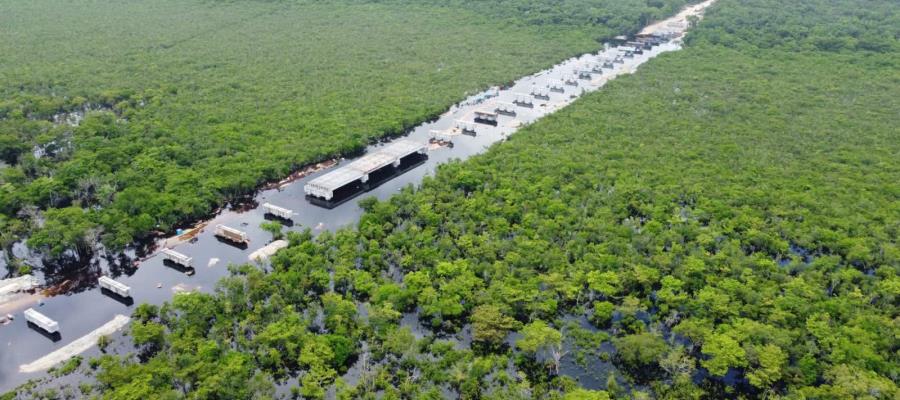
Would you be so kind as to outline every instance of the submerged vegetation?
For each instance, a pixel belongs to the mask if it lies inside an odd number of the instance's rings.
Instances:
[[[483,155],[441,167],[436,176],[385,201],[365,200],[366,211],[356,228],[320,235],[288,233],[289,247],[274,255],[270,269],[236,265],[213,294],[177,295],[170,305],[138,307],[132,329],[135,355],[105,356],[96,362],[97,389],[106,398],[267,398],[275,395],[275,382],[291,386],[297,396],[349,398],[632,399],[750,398],[893,399],[898,397],[897,315],[900,298],[900,130],[900,58],[896,36],[884,35],[874,23],[857,25],[850,37],[876,37],[880,45],[820,47],[806,34],[779,32],[779,46],[760,40],[775,28],[752,20],[819,21],[822,31],[845,39],[844,21],[827,19],[830,13],[849,14],[864,8],[880,11],[873,21],[894,21],[900,11],[891,1],[793,1],[719,0],[688,38],[686,49],[660,58],[521,131]],[[600,385],[588,385],[567,373],[568,359],[603,372]]]
[[[215,208],[252,191],[267,180],[280,179],[304,165],[359,150],[377,138],[394,135],[440,113],[468,93],[511,80],[569,56],[598,47],[598,40],[640,27],[645,19],[665,15],[685,0],[646,1],[642,0],[616,1],[609,18],[571,23],[586,3],[603,10],[609,1],[578,1],[579,7],[538,7],[528,0],[507,1],[515,10],[496,22],[484,5],[439,2],[315,1],[75,1],[62,8],[56,1],[1,1],[0,41],[0,195],[0,248],[34,234],[28,244],[53,256],[65,254],[86,258],[99,242],[114,251],[157,231],[170,232],[177,226],[210,214]]]

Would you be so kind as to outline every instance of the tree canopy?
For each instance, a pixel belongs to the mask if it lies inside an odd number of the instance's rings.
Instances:
[[[0,169],[0,215],[36,222],[46,218],[50,224],[28,223],[12,227],[20,237],[57,227],[74,231],[73,236],[95,227],[105,247],[115,251],[156,232],[169,232],[181,224],[202,218],[231,200],[250,193],[267,181],[278,180],[307,165],[358,151],[377,139],[396,135],[445,111],[448,106],[472,93],[544,68],[570,55],[592,50],[602,39],[639,28],[646,20],[670,13],[686,0],[568,0],[558,7],[532,0],[507,0],[500,8],[486,2],[400,1],[189,1],[107,2],[77,1],[65,10],[48,0],[26,2],[3,0],[0,39],[0,158],[7,166]],[[74,240],[33,240],[31,246],[57,256],[62,248],[77,250]],[[90,227],[48,211],[70,207],[85,208]]]
[[[359,227],[319,235],[288,233],[289,246],[272,257],[271,272],[248,265],[235,267],[213,294],[181,294],[157,311],[139,308],[134,338],[141,354],[106,356],[97,365],[98,390],[105,398],[268,397],[277,382],[294,388],[298,396],[321,399],[331,389],[337,398],[632,399],[753,398],[892,399],[898,397],[898,324],[900,208],[900,130],[900,63],[895,36],[880,36],[889,46],[859,46],[838,51],[807,45],[808,36],[785,35],[783,45],[760,44],[759,33],[780,35],[773,24],[752,25],[748,14],[787,21],[826,21],[834,14],[858,15],[865,21],[894,20],[899,9],[878,1],[840,0],[821,8],[818,0],[790,0],[781,8],[766,0],[720,0],[689,36],[684,50],[660,57],[552,115],[526,127],[480,156],[444,165],[418,188],[407,188],[383,202],[369,201]],[[573,369],[580,363],[603,376],[586,376]],[[729,35],[712,40],[723,27],[736,27]],[[862,24],[865,35],[877,35],[877,26]],[[859,10],[870,6],[883,12],[875,17]]]

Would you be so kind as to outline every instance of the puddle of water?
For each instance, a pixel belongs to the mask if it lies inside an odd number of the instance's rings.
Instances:
[[[174,246],[175,250],[194,258],[195,269],[174,268],[158,254],[134,265],[129,265],[133,254],[112,260],[97,258],[89,268],[94,271],[114,271],[117,280],[131,287],[134,302],[116,300],[96,288],[86,287],[79,291],[40,300],[40,304],[23,304],[21,308],[32,307],[60,323],[61,338],[54,342],[28,328],[23,318],[16,318],[10,325],[0,326],[0,392],[10,389],[41,373],[19,373],[18,368],[68,344],[102,325],[118,314],[130,315],[135,303],[160,304],[171,299],[173,292],[192,290],[210,292],[221,278],[229,275],[226,265],[247,263],[249,254],[269,244],[272,235],[258,226],[267,219],[262,208],[247,208],[240,211],[225,210],[212,219],[189,241]],[[285,227],[284,231],[301,231],[310,227],[315,234],[355,224],[363,211],[358,205],[358,198],[373,196],[379,199],[386,199],[408,185],[417,185],[425,176],[433,175],[436,167],[453,159],[463,160],[483,152],[491,145],[503,141],[521,126],[526,125],[569,104],[581,94],[595,91],[617,76],[634,72],[638,66],[662,53],[680,49],[680,40],[662,44],[615,64],[613,69],[603,69],[602,74],[591,79],[576,79],[577,86],[563,84],[564,93],[548,91],[546,100],[533,99],[533,107],[515,107],[516,116],[500,114],[497,125],[475,123],[476,133],[452,135],[453,147],[433,147],[422,162],[407,170],[390,177],[360,196],[328,208],[313,204],[306,198],[303,188],[305,183],[334,169],[321,170],[277,187],[260,191],[249,204],[269,203],[293,210],[293,225]],[[435,131],[448,131],[455,127],[459,120],[472,121],[475,111],[515,102],[524,94],[562,82],[579,70],[584,70],[603,59],[615,57],[620,51],[612,46],[595,54],[589,54],[567,60],[550,69],[519,79],[505,89],[493,88],[475,95],[451,108],[437,119],[423,124],[411,130],[405,139],[427,142]],[[238,247],[219,240],[212,234],[217,223],[245,231],[250,239],[247,246]],[[404,323],[415,328],[422,328],[414,315],[404,315]],[[369,146],[368,154],[386,144]],[[27,250],[17,248],[17,252],[34,257]],[[338,168],[354,160],[340,160]],[[421,335],[426,329],[416,329]]]

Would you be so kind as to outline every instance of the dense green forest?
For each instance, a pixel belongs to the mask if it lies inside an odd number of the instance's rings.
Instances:
[[[404,5],[419,4],[426,4],[446,7],[450,9],[465,9],[481,15],[490,16],[492,20],[528,26],[537,26],[553,30],[561,26],[570,27],[589,27],[599,39],[625,34],[630,35],[638,32],[640,28],[664,16],[674,14],[686,4],[697,1],[668,1],[658,0],[636,1],[602,0],[559,0],[555,1],[537,0],[492,0],[488,1],[454,0],[347,0],[360,3],[379,3]]]
[[[288,382],[296,396],[319,399],[330,393],[338,398],[639,399],[785,398],[790,399],[897,399],[900,286],[900,57],[896,35],[878,23],[897,20],[900,9],[893,1],[849,0],[720,0],[688,37],[686,49],[661,57],[512,136],[483,155],[441,167],[436,176],[385,201],[362,200],[367,211],[356,228],[316,236],[290,233],[291,246],[277,254],[270,267],[238,266],[213,294],[180,295],[164,307],[139,306],[130,334],[137,348],[132,356],[104,356],[81,367],[97,379],[80,390],[108,399],[167,398],[270,398],[276,383]],[[585,388],[559,368],[568,360],[605,372],[602,388]],[[856,37],[857,45],[823,46],[830,31],[837,42]],[[449,339],[459,331],[471,331],[472,345]],[[426,334],[410,328],[409,314],[428,328]],[[353,382],[339,377],[353,367]]]
[[[524,0],[506,1],[511,8],[495,19],[486,3],[327,1],[73,1],[62,7],[57,1],[0,1],[0,133],[0,245],[4,249],[34,231],[29,244],[54,256],[69,250],[86,257],[98,241],[116,250],[155,231],[171,231],[177,224],[199,219],[234,197],[249,193],[266,180],[280,179],[304,165],[361,149],[376,138],[394,135],[440,113],[467,94],[536,71],[566,57],[599,47],[598,40],[639,28],[645,20],[664,16],[686,2],[682,0],[577,1],[562,9]],[[574,21],[586,6],[603,15],[589,21]],[[86,113],[76,128],[75,119]]]
[[[753,53],[755,49],[778,49],[792,51],[819,50],[833,52],[855,51],[859,50],[888,53],[900,51],[900,17],[896,2],[882,1],[853,2],[845,0],[826,0],[782,1],[755,1],[753,7],[741,8],[720,8],[723,17],[707,22],[704,29],[691,36],[692,40],[736,48],[748,53]],[[777,14],[769,9],[778,9]]]

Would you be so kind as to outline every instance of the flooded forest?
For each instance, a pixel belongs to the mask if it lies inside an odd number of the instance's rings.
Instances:
[[[0,1],[0,399],[721,399],[897,399],[900,363],[900,5],[891,0],[322,0]]]

